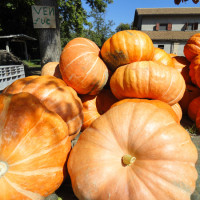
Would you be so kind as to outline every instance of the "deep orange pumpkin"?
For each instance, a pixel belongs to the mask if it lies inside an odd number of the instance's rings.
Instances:
[[[165,51],[165,50],[158,48],[155,47],[153,56],[152,61],[154,61],[165,65],[170,67],[174,67],[174,64],[172,59],[170,55],[166,52]]]
[[[99,56],[100,50],[96,44],[90,40],[85,38],[75,38],[68,43],[64,48],[61,54],[60,59],[60,69],[62,76],[63,80],[70,86],[76,90],[80,94],[87,94],[94,95],[98,94],[105,85],[108,79],[108,70],[106,66],[102,60]]]
[[[82,101],[83,107],[83,113],[84,117],[83,124],[81,129],[82,131],[84,130],[91,125],[91,123],[101,115],[110,109],[111,105],[115,103],[117,100],[114,96],[109,89],[104,89],[97,95],[81,95],[80,97]]]
[[[197,34],[192,35],[188,40],[185,46],[184,47],[184,54],[188,61],[192,61],[192,59],[196,56],[200,54],[200,33],[195,33]]]
[[[182,115],[180,118],[180,113],[178,111],[178,106],[175,106],[176,104],[173,106],[171,106],[168,104],[164,102],[159,100],[155,100],[141,99],[136,99],[133,98],[129,99],[124,99],[117,102],[112,105],[111,107],[117,106],[123,104],[121,103],[131,102],[135,103],[144,102],[152,104],[159,108],[167,110],[172,116],[177,123],[180,123],[180,121],[182,117]],[[174,110],[177,109],[177,111]],[[173,109],[171,108],[173,107]]]
[[[0,189],[0,200],[18,200],[43,199],[54,192],[60,186],[64,179],[64,168],[71,146],[70,139],[68,133],[68,127],[59,115],[48,110],[37,98],[30,94],[26,93],[22,93],[14,95],[2,94],[0,96]]]
[[[3,93],[15,94],[22,92],[27,92],[32,94],[38,98],[48,109],[59,114],[66,123],[67,123],[69,131],[70,138],[73,139],[79,132],[81,128],[83,120],[82,103],[75,90],[72,88],[66,85],[64,81],[55,77],[45,75],[47,76],[30,76],[25,78],[19,79],[14,82],[3,91]]]
[[[195,188],[195,183],[197,179],[198,175],[195,165],[198,155],[196,147],[192,142],[189,134],[182,126],[178,125],[168,112],[148,103],[134,103],[128,102],[112,108],[93,122],[91,126],[82,133],[77,143],[71,151],[67,165],[72,184],[73,190],[78,199],[90,199],[115,200],[119,199],[128,200],[153,200],[158,199],[162,200],[166,199],[189,200]]]
[[[188,107],[191,101],[195,98],[199,96],[200,96],[200,89],[198,87],[191,85],[187,84],[186,87],[186,89],[182,99],[179,102],[180,105],[184,114],[187,114],[188,112]]]
[[[176,69],[151,61],[142,61],[140,62],[136,62],[126,65],[119,67],[114,73],[111,78],[110,83],[111,90],[114,95],[119,99],[130,98],[142,98],[155,99],[163,101],[171,105],[175,104],[182,98],[185,91],[185,82],[181,74]]]
[[[49,75],[54,76],[58,78],[62,79],[62,78],[59,67],[59,62],[50,62],[46,63],[42,68],[41,73],[42,77],[44,75]]]
[[[190,102],[190,103],[188,107],[188,115],[191,120],[195,121],[196,120],[196,116],[198,111],[200,108],[200,96],[195,98]]]
[[[195,58],[193,58],[189,67],[190,71],[189,70],[189,75],[191,78],[193,84],[197,85],[197,80],[196,80],[198,77],[197,73],[196,73],[198,68],[200,67],[200,55],[196,56]]]
[[[153,43],[149,36],[145,33],[141,31],[133,30],[125,30],[116,33],[104,43],[101,49],[101,54],[102,58],[107,65],[110,69],[110,70],[115,71],[119,66],[131,63],[137,61],[147,61],[152,59],[153,55],[154,48]]]

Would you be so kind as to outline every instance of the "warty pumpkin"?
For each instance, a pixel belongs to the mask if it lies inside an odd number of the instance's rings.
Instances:
[[[81,134],[77,143],[71,151],[67,165],[72,184],[73,190],[78,199],[104,200],[108,199],[113,200],[121,199],[126,200],[153,200],[157,199],[164,200],[189,200],[195,188],[195,184],[198,176],[195,167],[198,155],[196,147],[192,142],[189,134],[182,126],[178,125],[168,112],[148,103],[134,103],[128,102],[112,108],[102,115],[96,120]]]
[[[173,61],[171,57],[165,50],[158,48],[154,47],[154,52],[152,60],[153,61],[163,64],[170,67],[174,67],[174,65]]]
[[[136,62],[126,65],[119,67],[114,73],[111,78],[110,83],[110,87],[112,92],[118,99],[131,98],[142,98],[155,99],[163,101],[171,105],[175,104],[182,98],[185,91],[185,82],[181,74],[176,69],[151,61],[139,61],[141,62]]]
[[[152,104],[159,108],[164,109],[170,113],[176,122],[180,124],[180,121],[182,117],[181,113],[181,109],[180,107],[180,111],[178,106],[177,104],[179,103],[172,105],[174,106],[171,106],[168,104],[162,101],[158,100],[141,99],[129,98],[127,99],[125,99],[118,101],[111,106],[112,107],[114,107],[123,104],[121,103],[131,102],[136,103],[143,102]]]
[[[184,47],[184,54],[188,61],[192,61],[193,58],[200,54],[200,33],[195,33],[197,34],[192,35],[188,40]]]
[[[64,81],[55,77],[46,75],[47,76],[31,76],[24,78],[19,79],[14,82],[6,88],[3,92],[4,93],[14,94],[22,92],[27,92],[33,95],[39,99],[48,109],[59,114],[66,123],[68,127],[69,131],[70,138],[73,140],[80,131],[82,125],[83,119],[82,107],[82,103],[75,90],[72,88],[66,85]]]
[[[67,126],[60,116],[55,113],[48,110],[37,98],[30,94],[26,93],[20,93],[15,95],[1,94],[0,97],[0,189],[0,200],[42,200],[47,196],[54,192],[61,184],[63,182],[65,173],[64,168],[71,146],[68,130]]]
[[[99,93],[105,85],[108,79],[108,70],[105,64],[102,60],[99,55],[100,54],[100,50],[96,44],[92,41],[88,39],[79,37],[72,40],[65,46],[61,54],[60,59],[60,69],[62,76],[63,80],[70,86],[76,90],[80,94],[86,94],[95,95]]]
[[[101,115],[110,109],[111,105],[113,105],[117,100],[110,90],[108,89],[104,89],[97,95],[81,95],[80,97],[82,101],[83,107],[83,113],[84,117],[83,124],[81,129],[82,131],[84,130],[91,125],[91,123]]]
[[[116,33],[106,41],[103,45],[101,49],[101,54],[102,58],[107,65],[108,67],[111,71],[115,71],[119,66],[131,63],[137,61],[147,61],[152,59],[154,50],[153,42],[147,34],[141,31],[133,30],[125,30]]]
[[[62,79],[62,78],[59,67],[59,62],[50,62],[46,63],[42,68],[41,73],[42,77],[44,75],[49,75],[54,76],[58,78]]]

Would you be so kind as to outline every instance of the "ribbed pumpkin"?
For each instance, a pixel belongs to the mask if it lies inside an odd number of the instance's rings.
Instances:
[[[82,133],[76,145],[71,151],[67,165],[72,184],[73,190],[78,199],[123,200],[153,200],[157,199],[164,200],[189,200],[195,188],[195,184],[198,176],[195,168],[195,164],[198,156],[196,147],[192,142],[189,133],[181,126],[177,124],[168,112],[148,103],[134,103],[128,102],[112,108],[93,122],[91,126]]]
[[[0,97],[0,189],[0,200],[41,200],[55,191],[61,184],[64,178],[64,168],[71,146],[68,130],[67,126],[60,116],[48,110],[37,98],[30,94],[26,93],[14,94],[16,95],[1,94]]]
[[[14,82],[3,91],[3,93],[15,94],[22,92],[27,92],[32,94],[38,98],[48,109],[59,114],[66,123],[67,123],[69,131],[70,138],[73,139],[79,132],[81,128],[83,120],[82,103],[75,90],[72,88],[66,85],[64,81],[55,77],[45,75],[47,76],[30,76],[25,78],[19,79]]]
[[[181,121],[183,113],[181,107],[179,103],[177,103],[171,106],[171,107],[178,117],[179,121]]]
[[[196,75],[197,70],[200,66],[200,55],[196,56],[194,59],[193,58],[189,67],[190,71],[189,70],[189,75],[191,78],[192,83],[196,85],[197,85],[197,80],[196,80],[198,77],[197,73]]]
[[[174,67],[174,64],[171,57],[165,50],[158,48],[155,47],[153,56],[152,61],[153,61],[166,65],[170,67]]]
[[[192,61],[193,58],[199,54],[200,54],[200,33],[197,33],[195,34],[189,38],[185,46],[184,47],[184,54],[188,61]]]
[[[96,44],[88,39],[84,38],[75,38],[68,43],[64,48],[61,54],[60,59],[60,69],[62,76],[63,80],[70,86],[76,90],[80,94],[85,94],[96,95],[103,88],[107,81],[108,77],[108,70],[106,66],[102,60],[99,56],[100,50]]]
[[[91,125],[92,122],[105,112],[110,109],[111,105],[114,104],[117,100],[114,96],[109,89],[104,89],[97,95],[81,95],[80,97],[82,101],[83,107],[83,113],[84,117],[83,124],[81,129],[82,131]]]
[[[174,64],[174,68],[175,68],[180,72],[182,72],[183,68],[185,68],[187,65],[189,68],[190,62],[185,58],[187,57],[181,56],[174,56],[172,59],[172,60]]]
[[[185,82],[181,74],[176,69],[151,61],[143,61],[139,62],[135,62],[128,65],[121,66],[116,70],[112,76],[110,81],[110,85],[112,92],[118,99],[131,98],[142,98],[155,99],[163,101],[171,105],[175,104],[182,98],[185,91]]]
[[[198,97],[193,99],[190,103],[188,107],[188,115],[191,120],[195,121],[196,120],[196,116],[198,111],[200,108],[200,96]]]
[[[196,115],[196,121],[195,119],[196,126],[200,132],[200,109],[199,109]]]
[[[119,66],[131,63],[137,61],[147,61],[152,59],[153,55],[154,48],[153,43],[149,36],[145,33],[141,31],[133,30],[125,30],[116,33],[104,43],[101,49],[101,55],[103,59],[107,65],[110,69],[110,70],[115,71]]]
[[[191,85],[187,84],[186,87],[186,89],[182,99],[181,99],[179,103],[181,107],[184,114],[187,114],[188,112],[188,107],[191,101],[197,97],[200,96],[200,89],[198,87]]]
[[[42,77],[44,75],[49,75],[54,76],[58,78],[59,78],[63,79],[62,78],[59,67],[59,62],[50,62],[46,63],[42,68],[41,73]]]

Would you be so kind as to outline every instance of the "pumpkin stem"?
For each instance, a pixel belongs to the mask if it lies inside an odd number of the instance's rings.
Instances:
[[[0,178],[7,172],[8,168],[8,166],[6,162],[2,161],[0,161]]]
[[[124,165],[129,166],[135,162],[136,158],[130,155],[127,154],[122,157],[122,161]]]

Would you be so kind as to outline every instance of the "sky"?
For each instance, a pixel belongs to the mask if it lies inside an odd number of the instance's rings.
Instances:
[[[175,5],[174,0],[112,0],[115,1],[111,4],[108,4],[108,6],[106,10],[105,17],[106,22],[109,20],[114,20],[112,21],[116,24],[112,27],[113,32],[117,26],[121,23],[126,23],[131,24],[134,19],[135,9],[140,8],[161,8],[165,7],[169,8],[174,7],[200,7],[200,2],[196,4],[193,3],[192,0],[188,0],[187,2],[182,2],[178,5]],[[81,1],[83,2],[83,6],[89,13],[90,8],[84,2],[86,1]]]

